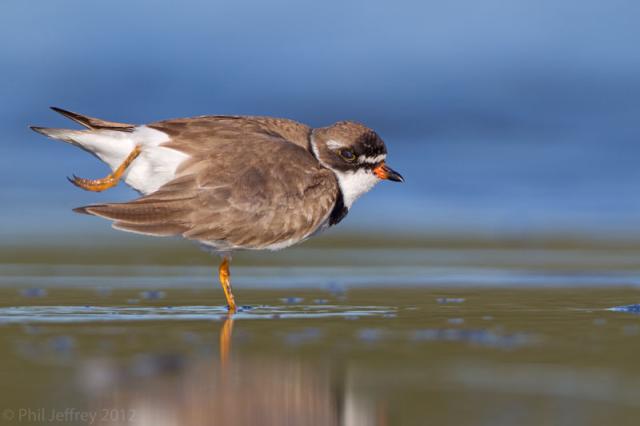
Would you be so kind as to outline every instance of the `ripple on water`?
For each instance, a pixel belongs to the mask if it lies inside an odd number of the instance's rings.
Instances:
[[[506,349],[512,349],[533,344],[537,338],[528,333],[519,332],[507,334],[502,334],[495,330],[481,329],[435,328],[437,329],[423,329],[414,331],[411,336],[411,339],[416,342],[458,342],[467,343],[473,345]]]
[[[619,306],[609,308],[606,310],[618,312],[623,312],[636,314],[640,314],[640,304],[633,304],[629,305]]]
[[[31,298],[35,298],[46,297],[48,293],[47,290],[40,288],[27,288],[21,290],[20,293],[23,297]]]
[[[144,291],[140,293],[140,297],[147,300],[156,300],[165,298],[166,294],[164,291],[156,290],[147,290],[149,291]]]
[[[442,297],[438,297],[435,301],[439,304],[458,304],[463,303],[465,302],[465,298]]]
[[[60,323],[105,322],[139,321],[204,320],[217,321],[227,318],[228,314],[225,307],[207,306],[166,306],[162,307],[122,306],[103,307],[97,306],[21,306],[0,308],[0,323],[9,324]],[[395,313],[396,308],[381,306],[296,305],[295,307],[268,306],[250,307],[244,307],[234,314],[234,319],[314,318],[331,317],[342,317],[346,319],[365,316],[383,316]]]

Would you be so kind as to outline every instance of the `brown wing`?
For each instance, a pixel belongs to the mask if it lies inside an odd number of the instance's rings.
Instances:
[[[300,146],[307,150],[309,137],[311,130],[308,126],[292,120],[279,118],[252,116],[202,116],[189,118],[165,120],[147,125],[168,134],[172,140],[168,145],[189,154],[206,153],[211,149],[211,144],[222,139],[230,139],[244,144],[252,135],[271,136],[282,139]]]
[[[192,156],[180,167],[177,178],[160,188],[157,192],[128,203],[108,204],[84,207],[80,211],[114,220],[114,227],[123,230],[160,236],[177,235],[209,243],[221,250],[239,248],[263,248],[277,244],[287,245],[311,234],[329,215],[336,201],[339,187],[332,172],[322,167],[307,150],[274,134],[220,126],[216,131],[204,132],[197,136],[192,132],[175,132],[168,146],[187,152]]]

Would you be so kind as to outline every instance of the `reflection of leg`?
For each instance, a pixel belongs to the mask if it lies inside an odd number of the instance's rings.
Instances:
[[[224,323],[220,332],[220,354],[221,366],[224,371],[228,361],[230,353],[231,347],[231,342],[233,327],[233,321],[232,314],[228,314],[227,318],[225,319]]]
[[[70,182],[79,187],[86,190],[96,192],[100,192],[110,188],[116,186],[122,175],[130,165],[137,157],[141,153],[140,148],[136,146],[118,168],[112,173],[105,177],[106,178],[92,180],[78,177],[74,175],[73,179],[69,179]]]
[[[229,258],[225,256],[222,262],[219,267],[219,279],[221,284],[227,301],[228,310],[231,314],[236,312],[236,306],[230,282]]]

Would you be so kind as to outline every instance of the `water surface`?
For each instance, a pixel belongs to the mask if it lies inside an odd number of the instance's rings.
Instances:
[[[542,280],[547,270],[526,273],[494,267],[487,276],[503,276],[503,282],[470,281],[465,285],[463,276],[474,276],[473,271],[443,269],[431,279],[426,273],[423,283],[393,284],[389,276],[376,285],[345,285],[359,270],[307,270],[307,280],[321,284],[272,289],[273,273],[244,286],[240,282],[260,270],[240,268],[235,276],[237,298],[245,307],[233,318],[225,315],[221,291],[210,282],[207,286],[187,281],[181,286],[159,284],[163,274],[152,275],[144,286],[126,275],[118,277],[118,285],[107,285],[86,266],[78,276],[85,281],[62,285],[73,273],[48,276],[24,265],[24,277],[7,265],[0,290],[0,330],[3,415],[20,424],[52,424],[42,416],[65,415],[64,424],[97,424],[166,425],[202,424],[216,418],[216,424],[459,424],[524,425],[557,424],[576,425],[635,424],[640,411],[640,315],[607,309],[640,301],[640,292],[633,284],[633,274],[555,273],[550,280]],[[452,288],[444,278],[457,274],[459,283]],[[592,284],[616,277],[606,289]],[[78,416],[94,414],[93,421]]]

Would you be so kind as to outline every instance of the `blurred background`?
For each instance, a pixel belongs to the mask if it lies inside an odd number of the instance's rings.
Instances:
[[[102,177],[108,171],[98,160],[73,147],[41,137],[27,129],[30,124],[53,127],[75,126],[46,108],[53,105],[109,120],[138,123],[203,114],[238,114],[288,117],[318,127],[343,119],[358,120],[377,130],[389,146],[389,163],[406,177],[405,185],[383,183],[359,201],[337,231],[343,235],[356,233],[454,238],[534,238],[637,239],[640,235],[640,198],[636,189],[640,174],[636,158],[640,152],[640,54],[638,50],[640,3],[629,1],[507,1],[393,2],[372,0],[351,2],[249,1],[222,2],[192,1],[159,4],[150,0],[97,2],[8,0],[0,3],[0,127],[3,133],[0,144],[0,239],[8,243],[94,237],[111,234],[108,222],[72,213],[72,207],[106,200],[123,201],[137,196],[124,185],[101,194],[83,192],[67,182],[65,176]]]
[[[91,424],[133,425],[250,424],[394,425],[637,425],[640,414],[640,304],[640,195],[636,189],[640,180],[640,2],[620,0],[293,1],[3,0],[0,4],[0,342],[0,422],[38,424],[40,410],[116,413]],[[138,195],[123,185],[102,193],[88,193],[68,183],[66,176],[103,177],[109,170],[86,152],[31,132],[27,126],[76,127],[47,108],[51,105],[109,120],[136,123],[207,114],[263,115],[292,118],[316,127],[347,119],[359,121],[377,130],[389,147],[388,163],[407,178],[404,184],[383,182],[357,202],[345,220],[328,234],[282,252],[242,252],[233,257],[234,291],[242,311],[227,317],[222,292],[213,277],[215,261],[188,242],[115,232],[105,220],[72,213],[72,208],[86,204],[134,199]],[[64,418],[63,424],[88,424],[78,418]]]

